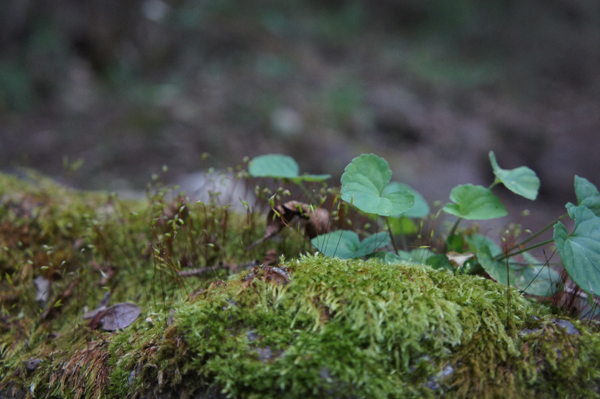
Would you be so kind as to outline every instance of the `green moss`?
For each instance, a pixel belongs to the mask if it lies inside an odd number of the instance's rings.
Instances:
[[[263,234],[255,215],[237,216],[215,206],[187,205],[184,216],[181,200],[165,201],[165,192],[159,191],[147,201],[127,202],[105,194],[75,192],[34,177],[28,182],[3,175],[0,179],[0,237],[2,241],[0,293],[0,380],[0,394],[36,397],[96,398],[187,397],[200,392],[216,397],[251,398],[303,398],[332,396],[342,398],[461,398],[598,397],[600,339],[595,327],[571,320],[580,333],[571,335],[554,321],[556,317],[549,309],[512,291],[508,310],[507,287],[478,277],[456,275],[417,264],[385,265],[372,261],[328,259],[317,256],[300,256],[281,263],[280,269],[258,268],[230,276],[213,276],[225,280],[180,278],[176,275],[185,258],[201,268],[219,260],[243,262],[249,260],[242,248]],[[106,290],[111,290],[111,303],[122,301],[136,302],[144,310],[136,322],[121,332],[93,330],[81,317],[85,306],[93,309]],[[42,275],[51,280],[53,292],[45,304],[37,301],[33,278]],[[117,268],[117,274],[100,284],[103,276],[92,264]]]
[[[506,397],[595,397],[599,374],[596,370],[600,356],[600,339],[584,325],[576,324],[582,335],[569,335],[551,321],[552,317],[545,308],[513,292],[510,313],[510,327],[506,327],[506,287],[472,276],[455,276],[420,265],[386,266],[373,262],[332,260],[318,257],[303,257],[285,264],[291,269],[291,283],[283,285],[262,281],[260,276],[269,270],[257,270],[258,276],[247,285],[248,272],[205,290],[196,300],[183,302],[176,307],[174,324],[168,328],[157,325],[144,337],[124,334],[112,344],[119,358],[112,376],[122,378],[116,386],[126,386],[125,378],[135,374],[137,388],[146,389],[161,380],[163,386],[178,390],[185,381],[189,390],[217,387],[233,397],[285,398],[334,396],[345,397]],[[436,374],[450,365],[454,371],[444,379],[435,380]]]

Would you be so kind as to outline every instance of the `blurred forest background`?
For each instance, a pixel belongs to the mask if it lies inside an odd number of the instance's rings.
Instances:
[[[530,166],[543,181],[538,205],[517,201],[515,206],[547,209],[554,217],[561,213],[566,201],[574,200],[573,177],[576,173],[600,185],[600,2],[588,0],[149,0],[3,0],[0,4],[0,170],[9,171],[18,166],[28,166],[55,177],[65,177],[63,159],[85,161],[68,182],[76,187],[115,190],[142,190],[152,175],[168,164],[168,178],[173,180],[208,167],[223,168],[240,164],[243,157],[282,152],[298,160],[302,172],[334,174],[329,185],[338,185],[341,173],[351,159],[366,151],[387,158],[397,180],[410,184],[430,200],[446,201],[452,186],[467,183],[490,185],[492,178],[487,151],[494,150],[502,167]]]

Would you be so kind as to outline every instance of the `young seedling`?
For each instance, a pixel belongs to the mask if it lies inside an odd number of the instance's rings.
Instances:
[[[249,174],[253,177],[270,177],[276,179],[286,179],[291,181],[300,187],[309,199],[310,197],[309,193],[302,182],[322,182],[332,177],[328,174],[318,174],[320,175],[307,174],[299,175],[299,166],[293,158],[282,154],[269,154],[259,156],[252,159],[249,164]]]
[[[391,232],[389,217],[399,215],[413,208],[415,204],[415,197],[408,187],[400,184],[390,183],[392,173],[387,162],[383,159],[373,154],[364,154],[354,159],[346,168],[341,180],[342,185],[341,192],[341,198],[363,212],[383,216],[388,226],[388,234],[397,255],[398,248]],[[331,234],[317,237],[311,241],[320,252],[325,253],[325,247],[330,248],[328,242],[333,239],[342,239],[344,233],[329,233]],[[370,252],[381,247],[375,245]],[[421,209],[417,209],[420,211],[425,207],[419,203]]]

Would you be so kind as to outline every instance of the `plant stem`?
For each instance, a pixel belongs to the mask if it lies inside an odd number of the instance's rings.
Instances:
[[[490,190],[501,182],[501,180],[496,177],[494,181],[488,188]]]
[[[452,227],[450,231],[449,236],[455,235],[454,234],[459,224],[462,220],[464,218],[460,217],[458,219]]]
[[[392,232],[392,230],[389,222],[389,218],[387,217],[385,217],[386,223],[388,228],[388,232],[390,236],[391,241],[396,255],[399,255],[399,251],[393,235]]]
[[[452,227],[449,233],[448,237],[453,236],[459,224],[462,220],[464,218],[460,217],[459,217]],[[447,252],[448,247],[448,243],[446,239],[446,242],[444,246],[444,253]]]
[[[558,222],[564,218],[569,214],[565,213],[537,232],[528,238],[518,244],[514,245],[517,246],[521,246],[534,239],[552,227]]]
[[[300,180],[298,181],[291,181],[294,183],[300,188],[307,197],[307,199],[310,203],[312,201],[312,197],[308,190],[305,187],[302,181]]]
[[[401,238],[401,242],[403,250],[408,250],[408,244],[406,238],[406,234],[403,233],[400,237]]]
[[[528,251],[548,244],[554,242],[554,238],[531,246],[512,253],[505,254],[496,260],[501,261],[508,258]]]
[[[507,280],[507,322],[506,324],[507,328],[510,328],[510,293],[511,289],[510,284],[510,274],[508,258],[506,260]]]

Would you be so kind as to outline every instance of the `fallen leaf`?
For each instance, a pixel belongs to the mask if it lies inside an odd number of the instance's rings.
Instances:
[[[106,310],[105,309],[100,311],[99,311],[95,314],[90,322],[90,328],[92,329],[96,329],[100,324],[101,319],[103,318]]]
[[[263,268],[265,274],[260,278],[264,281],[268,282],[272,282],[276,284],[282,284],[289,283],[290,279],[288,278],[290,277],[288,269],[286,268],[268,266]]]
[[[295,216],[304,216],[309,208],[308,205],[294,200],[276,206],[270,210],[267,216],[267,227],[263,238],[266,239],[270,238],[280,233],[284,227],[290,223]]]
[[[99,303],[96,309],[87,312],[81,317],[84,319],[91,319],[93,318],[101,312],[103,312],[108,306],[110,298],[110,292],[106,291],[103,297],[103,298]]]
[[[329,211],[323,208],[318,208],[313,211],[309,213],[309,220],[305,227],[305,234],[308,239],[311,239],[319,235],[324,234],[330,232],[330,215]]]
[[[124,302],[116,304],[106,309],[103,316],[100,320],[103,329],[107,331],[114,331],[118,329],[124,329],[133,323],[141,313],[141,308],[133,303]]]
[[[237,294],[239,295],[242,292],[252,284],[255,278],[258,278],[263,281],[277,284],[285,284],[290,282],[290,271],[288,267],[260,266],[255,266],[250,272],[243,280],[243,284]]]
[[[294,220],[303,221],[304,223],[305,234],[308,239],[312,239],[318,235],[329,232],[329,211],[322,208],[313,209],[312,205],[293,200],[273,207],[269,212],[267,216],[267,226],[263,237],[247,247],[246,250],[250,250],[257,245],[275,236],[281,232],[284,227],[294,224]]]
[[[473,252],[459,253],[452,251],[449,252],[445,254],[451,264],[455,269],[463,267],[465,262],[469,260],[470,259],[475,258],[475,254]]]

